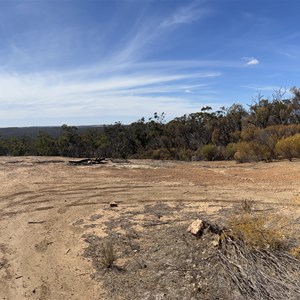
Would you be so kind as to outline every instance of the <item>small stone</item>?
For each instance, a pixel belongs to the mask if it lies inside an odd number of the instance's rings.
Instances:
[[[219,245],[219,241],[217,240],[213,240],[212,243],[211,243],[213,247],[217,247]]]
[[[204,226],[204,224],[202,220],[198,219],[199,220],[195,220],[188,228],[187,231],[193,234],[194,235],[200,235]]]

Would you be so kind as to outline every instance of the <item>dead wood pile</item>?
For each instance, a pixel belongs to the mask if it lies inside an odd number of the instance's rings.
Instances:
[[[94,158],[87,158],[79,160],[73,160],[69,161],[69,164],[72,165],[91,165],[100,164],[104,164],[108,162],[108,159],[104,158],[101,158],[98,157]]]
[[[198,237],[209,232],[218,235],[218,245],[214,260],[215,260],[214,267],[210,270],[213,279],[213,271],[216,274],[222,270],[223,276],[223,280],[228,282],[225,286],[231,286],[232,299],[258,299],[256,300],[300,299],[300,261],[287,252],[280,250],[276,251],[272,250],[249,249],[244,242],[242,238],[233,237],[226,228],[203,221],[204,224],[198,234]]]
[[[101,157],[103,158],[97,157],[95,158],[87,158],[79,160],[71,160],[69,161],[69,165],[89,165],[102,164],[106,164],[110,162],[112,163],[119,164],[126,164],[130,163],[128,160],[124,159],[116,159]]]

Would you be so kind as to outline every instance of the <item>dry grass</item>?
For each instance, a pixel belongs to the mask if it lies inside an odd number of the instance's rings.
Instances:
[[[173,215],[177,215],[181,220],[191,220],[195,218],[194,212],[188,212],[181,206],[168,206],[164,204],[147,205],[139,210],[135,211],[134,220],[138,219],[147,229],[137,231],[132,218],[126,214],[116,215],[112,217],[106,230],[107,236],[101,238],[91,235],[86,236],[86,240],[89,244],[85,251],[85,257],[92,259],[96,271],[93,278],[102,281],[108,292],[106,299],[186,299],[263,300],[287,299],[296,300],[300,299],[300,261],[281,248],[290,242],[288,238],[282,236],[286,229],[285,224],[285,217],[277,225],[278,217],[274,210],[264,211],[258,211],[253,203],[245,200],[235,212],[234,229],[230,231],[227,226],[209,221],[210,217],[204,213],[200,216],[204,224],[204,229],[201,236],[195,236],[187,232],[188,222],[174,222]],[[107,242],[113,244],[118,254],[118,264],[122,262],[122,272],[103,271],[103,267],[97,269],[100,251]],[[170,218],[168,222],[157,222],[160,215]],[[118,270],[115,264],[111,270]],[[155,224],[155,226],[145,226],[149,224]],[[123,230],[120,234],[119,225]],[[281,213],[287,212],[280,209]],[[294,249],[296,255],[297,249]]]
[[[109,269],[113,267],[115,262],[117,258],[114,248],[112,243],[108,242],[108,243],[103,245],[100,251],[100,257],[99,261],[102,267],[106,269]]]
[[[291,202],[291,206],[295,207],[295,208],[300,206],[300,196],[298,195],[293,195],[290,201]]]
[[[294,247],[289,251],[291,255],[300,260],[300,246],[296,246],[298,247]]]
[[[263,250],[269,249],[276,250],[286,250],[291,248],[290,242],[293,238],[291,229],[293,225],[291,221],[286,215],[279,212],[272,211],[256,211],[253,209],[254,205],[253,201],[244,200],[240,208],[228,218],[228,228],[230,228],[232,236],[243,239],[244,243],[251,248]]]
[[[251,213],[254,207],[255,202],[252,200],[244,199],[241,204],[241,208],[240,209],[245,212],[250,213]]]

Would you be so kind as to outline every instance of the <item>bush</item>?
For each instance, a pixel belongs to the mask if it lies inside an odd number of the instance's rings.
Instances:
[[[276,147],[275,147],[277,155],[289,160],[292,161],[293,155],[292,150],[293,146],[291,142],[290,141],[289,142],[290,138],[286,138],[281,140],[276,144]]]
[[[117,259],[113,245],[110,243],[106,243],[108,244],[103,245],[101,249],[100,250],[100,254],[99,261],[102,267],[108,269],[109,269],[113,267],[116,260]]]
[[[161,160],[168,160],[173,159],[173,158],[169,150],[165,148],[162,148],[154,150],[152,155],[152,159]]]
[[[249,162],[254,159],[254,153],[252,148],[251,147],[250,143],[246,142],[240,142],[242,143],[238,143],[237,146],[236,152],[234,155],[234,159],[238,162],[242,163]]]
[[[182,149],[178,151],[177,156],[179,158],[175,158],[177,159],[185,161],[191,161],[193,156],[194,156],[195,152],[193,150],[187,149]]]
[[[287,240],[281,227],[279,224],[282,224],[283,220],[279,220],[273,216],[266,216],[262,214],[258,215],[253,215],[249,213],[245,213],[243,217],[242,221],[239,225],[239,228],[243,234],[244,238],[248,244],[261,249],[265,249],[270,248],[276,250],[283,249],[287,248]]]
[[[263,160],[267,161],[271,161],[273,157],[272,150],[273,149],[271,149],[265,145],[263,145],[253,141],[254,142],[242,142],[237,144],[237,150],[234,156],[234,159],[240,163],[254,161],[259,161]]]
[[[253,160],[257,161],[261,161],[263,160],[269,162],[274,158],[273,152],[273,148],[271,148],[266,145],[255,142],[251,142],[250,145],[253,151],[254,155]]]
[[[278,141],[275,147],[276,151],[276,153],[284,158],[289,159],[291,162],[292,158],[300,158],[300,134],[296,134],[296,135],[285,138]]]
[[[290,228],[292,225],[290,220],[285,216],[278,213],[270,212],[272,213],[258,212],[253,211],[253,201],[244,201],[241,207],[231,215],[228,221],[228,225],[231,230],[231,234],[237,238],[241,238],[248,247],[261,250],[271,249],[272,250],[286,250],[290,248],[291,232]]]
[[[237,144],[235,143],[229,143],[226,147],[224,153],[224,157],[229,160],[234,159],[234,156],[237,151]]]
[[[208,145],[204,145],[200,150],[201,157],[205,160],[211,161],[215,159],[218,153],[218,147],[216,145],[212,144],[206,144]]]

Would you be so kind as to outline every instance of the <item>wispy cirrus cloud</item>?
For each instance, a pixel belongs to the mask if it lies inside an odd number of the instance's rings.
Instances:
[[[6,107],[10,110],[2,109],[0,115],[2,122],[16,118],[23,119],[27,118],[32,122],[43,114],[44,123],[47,118],[60,118],[63,122],[63,116],[70,117],[110,117],[115,120],[121,114],[125,116],[139,115],[139,117],[152,115],[153,111],[159,109],[163,111],[168,111],[168,115],[173,116],[180,113],[189,113],[201,105],[194,99],[187,97],[185,90],[195,91],[196,96],[205,95],[206,99],[213,98],[213,94],[207,83],[214,78],[220,76],[220,72],[203,71],[179,72],[170,74],[164,70],[159,70],[155,67],[146,71],[136,67],[130,66],[130,70],[125,68],[120,74],[119,70],[108,75],[104,69],[97,70],[82,69],[78,72],[57,73],[53,72],[21,74],[17,73],[0,72],[0,84],[2,91],[0,98],[0,108]]]
[[[300,46],[292,45],[290,43],[279,48],[279,53],[287,57],[294,59],[298,61],[298,60],[300,53]]]
[[[98,74],[98,78],[87,78],[83,80],[81,76],[73,76],[61,74],[50,73],[40,74],[30,74],[24,75],[18,74],[0,73],[0,86],[2,86],[2,92],[0,96],[0,101],[22,101],[27,103],[29,99],[34,99],[42,103],[52,98],[51,102],[55,101],[56,97],[61,98],[70,95],[79,95],[84,100],[88,100],[90,94],[116,94],[120,95],[120,93],[126,94],[143,93],[145,94],[152,93],[155,89],[158,93],[160,89],[164,90],[164,86],[168,83],[169,89],[180,90],[182,86],[196,87],[205,86],[204,84],[191,84],[195,81],[202,81],[220,76],[221,72],[202,72],[170,74],[161,74],[155,73],[152,69],[152,73],[139,73],[137,69],[135,74],[129,76],[125,74],[121,75],[117,74],[112,75],[108,78],[103,76],[103,74]]]
[[[279,86],[271,85],[241,85],[241,87],[257,91],[273,91],[278,90],[282,87]]]
[[[163,39],[163,37],[172,31],[176,25],[178,26],[192,23],[212,14],[213,10],[204,7],[205,0],[200,1],[198,0],[190,2],[190,4],[181,6],[172,13],[164,17],[162,16],[151,17],[151,19],[147,18],[140,18],[136,21],[134,26],[128,33],[126,37],[124,37],[125,41],[122,41],[120,49],[117,49],[118,53],[113,57],[115,62],[133,61],[137,61],[142,57],[147,55],[149,51],[153,51],[155,49],[149,45],[154,44]]]
[[[131,30],[123,39],[121,44],[111,55],[111,62],[116,63],[133,62],[138,61],[150,51],[153,49],[148,48],[149,44],[156,40],[165,33],[159,29],[159,20],[155,18],[151,20],[139,20]]]
[[[63,9],[59,5],[48,15],[53,6],[49,0],[46,8],[40,9],[34,8],[39,12],[47,12],[38,17],[40,28],[33,23],[27,28],[28,22],[21,23],[25,28],[16,35],[8,36],[6,43],[0,40],[0,126],[5,124],[6,120],[20,119],[47,125],[46,119],[56,119],[56,124],[67,122],[68,118],[78,120],[85,118],[84,124],[91,124],[98,118],[109,118],[114,121],[124,120],[124,116],[131,117],[133,121],[142,116],[150,116],[155,111],[160,110],[166,112],[169,117],[197,111],[205,104],[217,108],[224,105],[224,93],[220,92],[220,85],[228,86],[225,75],[231,76],[246,66],[253,66],[259,64],[258,58],[250,57],[240,58],[243,54],[233,53],[218,56],[205,53],[206,48],[212,49],[208,36],[212,33],[199,23],[215,13],[214,6],[208,1],[177,1],[160,6],[148,0],[145,8],[137,2],[117,1],[108,1],[114,5],[99,4],[99,10],[92,21],[86,16],[81,28],[77,23],[76,18],[83,10],[79,7],[72,12],[73,6]],[[207,45],[202,45],[201,34],[207,39]],[[194,32],[199,33],[199,40],[194,38]],[[29,19],[35,18],[29,9]],[[180,40],[175,37],[180,28]],[[233,57],[233,59],[223,59],[223,57]],[[148,14],[148,5],[152,10]],[[194,47],[185,47],[186,43]],[[4,29],[9,29],[5,22]],[[64,24],[64,19],[70,20]],[[190,36],[185,40],[185,34]],[[222,81],[217,79],[222,76]]]
[[[0,70],[0,84],[1,88],[0,101],[0,107],[9,107],[9,111],[2,109],[2,120],[17,118],[24,119],[28,118],[33,121],[43,115],[53,118],[68,116],[75,118],[81,116],[109,116],[113,119],[121,115],[152,115],[153,111],[159,109],[166,111],[171,116],[190,112],[201,106],[198,99],[203,95],[207,99],[215,100],[213,90],[209,85],[213,79],[222,75],[218,69],[221,62],[193,60],[148,61],[146,57],[156,49],[152,45],[160,42],[168,33],[173,31],[173,26],[194,22],[209,12],[200,6],[203,1],[193,1],[192,3],[174,10],[168,16],[164,14],[153,17],[140,17],[133,21],[130,30],[124,32],[124,36],[103,53],[102,59],[87,65],[61,69],[52,67],[52,62],[58,63],[70,54],[69,60],[76,58],[71,46],[77,44],[83,36],[83,31],[77,31],[76,27],[66,27],[58,32],[56,27],[52,27],[41,36],[37,29],[32,36],[25,34],[22,38],[22,42],[12,42],[10,54],[10,65]],[[102,35],[102,44],[109,40],[110,36]],[[21,65],[29,65],[26,71],[19,69]],[[19,62],[16,66],[13,62]],[[50,68],[46,67],[49,62]]]
[[[175,68],[176,70],[181,69],[179,70],[188,69],[194,69],[201,68],[199,69],[209,68],[209,69],[213,68],[217,69],[226,68],[240,68],[244,66],[244,64],[237,60],[215,60],[207,59],[203,60],[199,59],[201,60],[170,60],[160,61],[142,62],[138,62],[134,65],[143,68],[159,68],[171,70]]]
[[[189,5],[180,7],[180,8],[176,10],[172,16],[168,17],[161,23],[161,27],[170,27],[183,24],[188,24],[196,21],[214,12],[210,9],[205,8],[203,5],[206,1],[194,1]]]

